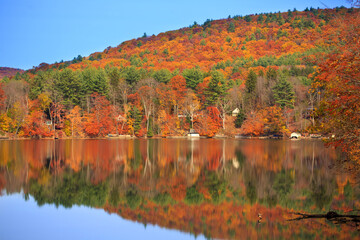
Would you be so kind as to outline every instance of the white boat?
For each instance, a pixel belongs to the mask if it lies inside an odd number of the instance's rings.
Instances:
[[[292,134],[291,132],[290,139],[292,139],[296,140],[301,138],[301,134],[296,132],[293,132]]]
[[[194,129],[190,129],[190,130],[187,136],[191,138],[200,138],[199,132],[198,134]]]

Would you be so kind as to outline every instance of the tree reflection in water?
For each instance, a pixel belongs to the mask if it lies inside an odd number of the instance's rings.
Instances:
[[[141,222],[155,224],[168,228],[204,235],[210,238],[270,238],[310,236],[348,238],[358,233],[353,226],[342,225],[340,230],[331,224],[324,224],[321,219],[312,219],[308,222],[294,221],[285,221],[293,216],[288,211],[326,214],[329,210],[343,214],[359,207],[360,190],[351,176],[331,170],[327,167],[335,162],[337,157],[335,150],[325,149],[321,141],[288,141],[203,139],[197,140],[173,139],[138,140],[67,140],[55,141],[49,140],[1,141],[0,146],[1,157],[0,164],[0,187],[10,193],[24,191],[25,196],[32,195],[39,205],[47,203],[64,206],[69,208],[75,204],[101,208],[108,212],[119,214],[123,218]]]

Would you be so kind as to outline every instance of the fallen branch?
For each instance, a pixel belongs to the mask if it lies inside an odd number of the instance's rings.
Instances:
[[[309,214],[297,212],[291,212],[291,214],[298,215],[299,215],[299,217],[292,219],[287,220],[290,221],[295,221],[307,219],[322,218],[326,219],[334,223],[335,224],[343,224],[354,223],[356,227],[360,221],[360,215],[344,214],[339,214],[333,211],[330,211],[325,214]]]

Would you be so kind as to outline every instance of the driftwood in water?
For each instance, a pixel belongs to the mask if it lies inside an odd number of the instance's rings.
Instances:
[[[322,218],[326,219],[334,223],[335,224],[350,224],[352,223],[356,225],[354,226],[358,226],[358,223],[360,223],[360,215],[343,214],[339,214],[333,211],[330,211],[325,214],[309,214],[296,212],[292,212],[292,214],[296,215],[300,216],[299,217],[292,219],[287,220],[290,221],[294,221],[307,219]]]

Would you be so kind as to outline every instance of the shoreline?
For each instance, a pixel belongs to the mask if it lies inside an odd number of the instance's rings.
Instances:
[[[0,141],[25,140],[107,140],[124,139],[128,140],[133,139],[193,139],[191,140],[198,139],[227,139],[250,140],[289,140],[293,141],[308,140],[325,140],[330,138],[328,137],[302,137],[298,139],[293,139],[286,137],[277,138],[269,136],[218,136],[210,137],[202,136],[198,137],[178,136],[156,136],[149,138],[143,137],[139,137],[127,135],[118,136],[94,137],[95,138],[87,137],[76,137],[56,138],[52,138],[46,137],[42,138],[38,138],[20,137],[16,138],[6,137],[0,137]]]

